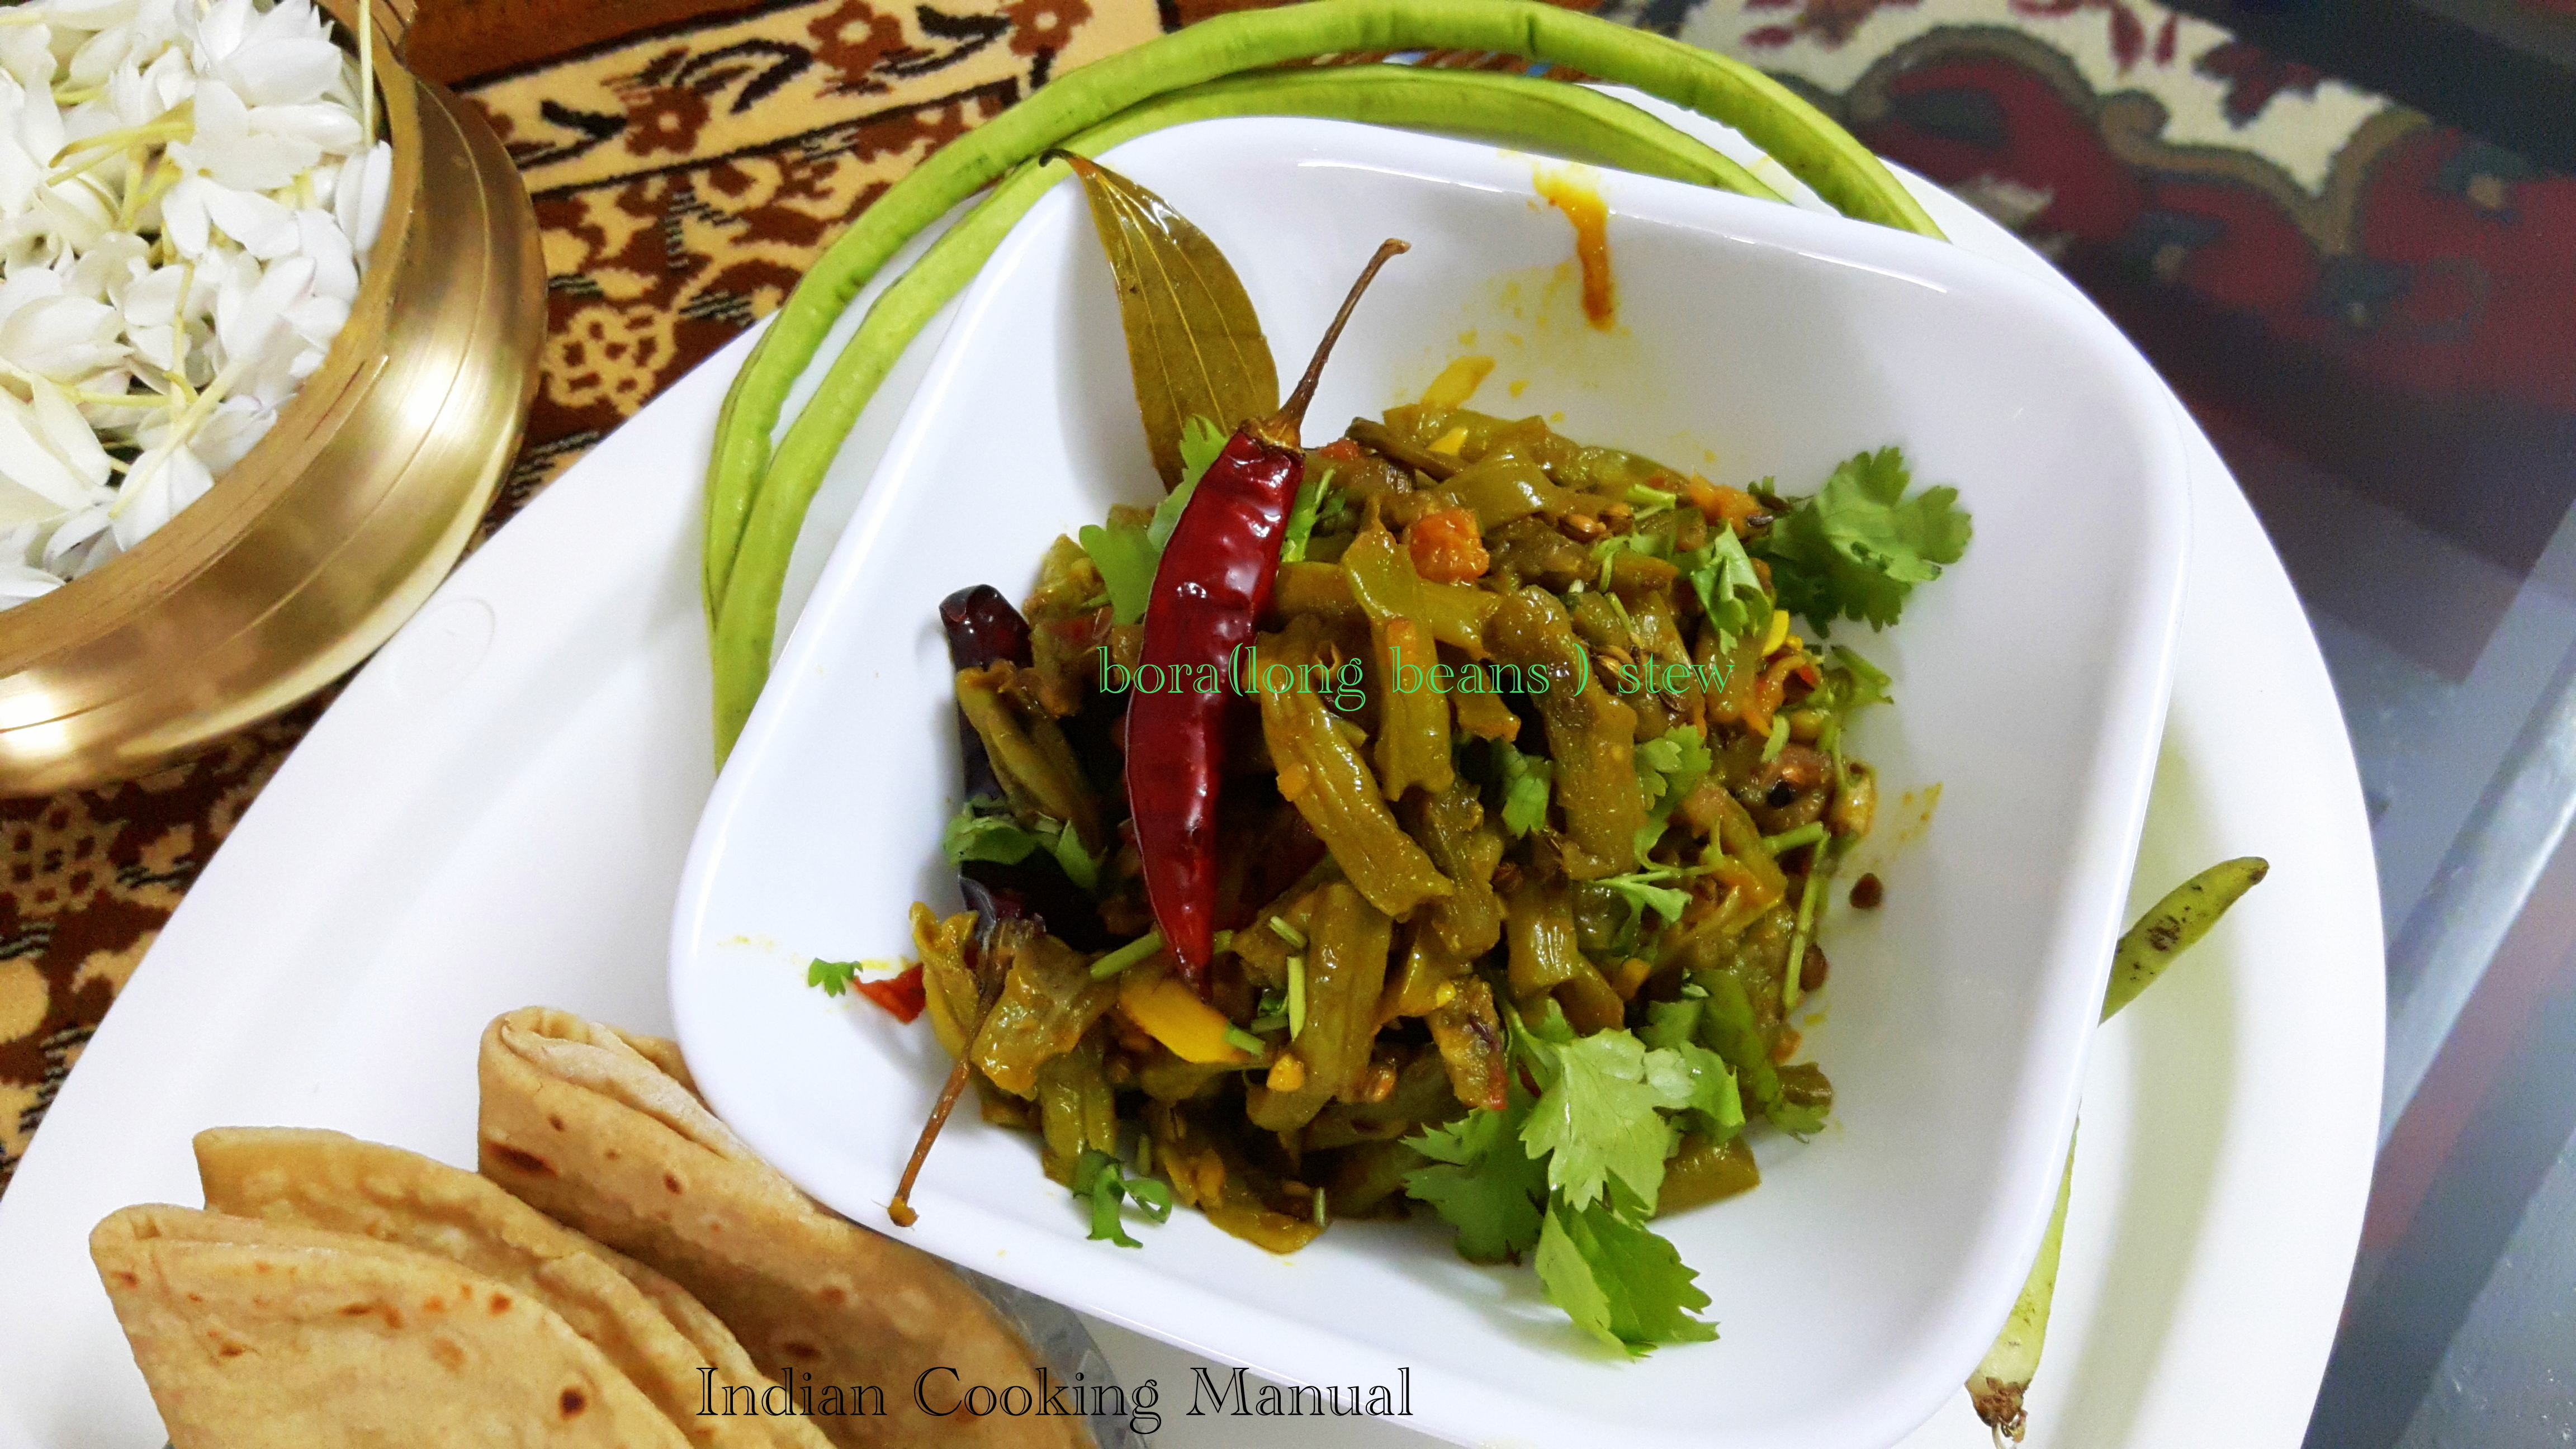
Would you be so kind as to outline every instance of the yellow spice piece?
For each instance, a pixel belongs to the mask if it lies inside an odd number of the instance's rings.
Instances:
[[[1251,1057],[1225,1039],[1231,1021],[1205,1002],[1177,977],[1132,971],[1121,980],[1118,1012],[1185,1061],[1202,1064],[1241,1064]]]
[[[1307,1074],[1305,1065],[1293,1050],[1281,1055],[1273,1064],[1268,1072],[1265,1085],[1273,1092],[1294,1092],[1300,1090],[1305,1084]]]
[[[1452,408],[1462,406],[1471,398],[1495,367],[1495,359],[1485,356],[1463,356],[1451,361],[1422,394],[1421,403],[1425,407]]]
[[[1450,430],[1430,445],[1430,451],[1455,457],[1460,454],[1468,437],[1468,431],[1463,425]]]

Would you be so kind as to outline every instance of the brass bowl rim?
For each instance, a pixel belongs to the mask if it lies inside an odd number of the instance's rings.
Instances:
[[[393,54],[399,27],[372,26],[376,88],[393,159],[384,212],[347,322],[318,366],[279,410],[273,426],[198,499],[133,548],[64,586],[0,611],[0,693],[21,671],[77,649],[135,621],[224,555],[258,520],[288,496],[303,472],[286,461],[309,452],[317,434],[338,427],[342,399],[371,379],[412,230],[421,183],[420,83]],[[337,16],[340,7],[324,0],[323,8]]]

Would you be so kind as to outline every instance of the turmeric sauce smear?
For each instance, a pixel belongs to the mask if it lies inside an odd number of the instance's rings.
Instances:
[[[1582,306],[1589,324],[1597,330],[1609,330],[1616,321],[1616,296],[1606,235],[1607,207],[1597,191],[1578,175],[1542,172],[1535,181],[1539,195],[1568,218],[1574,227],[1582,287]]]

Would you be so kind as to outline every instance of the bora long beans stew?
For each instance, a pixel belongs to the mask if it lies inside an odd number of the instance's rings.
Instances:
[[[1144,418],[1169,494],[1056,540],[1020,608],[990,586],[965,587],[942,604],[961,726],[965,801],[942,834],[967,909],[912,908],[918,981],[870,989],[901,1012],[918,1003],[957,1065],[905,1179],[906,1192],[943,1118],[971,1086],[985,1119],[1038,1131],[1045,1171],[1082,1200],[1096,1237],[1131,1247],[1126,1204],[1159,1221],[1178,1203],[1271,1252],[1298,1250],[1336,1218],[1436,1215],[1472,1261],[1527,1261],[1577,1326],[1628,1351],[1713,1336],[1693,1274],[1650,1221],[1754,1188],[1758,1131],[1808,1136],[1827,1120],[1834,1092],[1822,1066],[1800,1059],[1791,1014],[1830,974],[1818,933],[1829,883],[1873,821],[1877,778],[1845,745],[1852,716],[1887,699],[1887,676],[1823,635],[1837,619],[1893,625],[1911,589],[1962,556],[1970,529],[1949,488],[1914,491],[1896,449],[1854,456],[1807,496],[1722,484],[1465,405],[1484,370],[1462,359],[1424,397],[1308,448],[1299,427],[1325,355],[1376,269],[1404,246],[1381,247],[1284,406],[1250,303],[1216,249],[1148,191],[1074,156],[1122,284],[1146,274],[1215,279],[1165,296],[1121,285]]]

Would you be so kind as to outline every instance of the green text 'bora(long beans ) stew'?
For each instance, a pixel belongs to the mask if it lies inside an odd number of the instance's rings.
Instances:
[[[1798,1057],[1791,1011],[1829,975],[1817,932],[1830,880],[1873,821],[1878,781],[1845,744],[1853,715],[1886,699],[1887,677],[1850,649],[1817,642],[1838,619],[1893,625],[1911,589],[1962,555],[1970,530],[1950,488],[1914,491],[1895,448],[1851,457],[1807,496],[1722,484],[1463,405],[1489,364],[1463,359],[1427,395],[1310,449],[1297,436],[1314,369],[1280,408],[1265,345],[1248,322],[1258,358],[1213,398],[1165,398],[1172,491],[1056,541],[1019,609],[992,587],[965,588],[942,603],[964,742],[965,800],[942,836],[968,909],[912,908],[919,978],[869,989],[901,1013],[919,1002],[956,1063],[941,1112],[972,1085],[986,1119],[1040,1132],[1045,1170],[1089,1207],[1094,1236],[1129,1245],[1123,1203],[1159,1221],[1176,1201],[1269,1251],[1294,1252],[1339,1218],[1437,1214],[1473,1261],[1527,1260],[1577,1326],[1628,1351],[1714,1336],[1693,1272],[1649,1223],[1757,1185],[1755,1129],[1811,1135],[1833,1106],[1826,1071]],[[1083,162],[1102,232],[1120,269],[1117,199],[1151,195]],[[1203,347],[1240,288],[1182,303]]]

